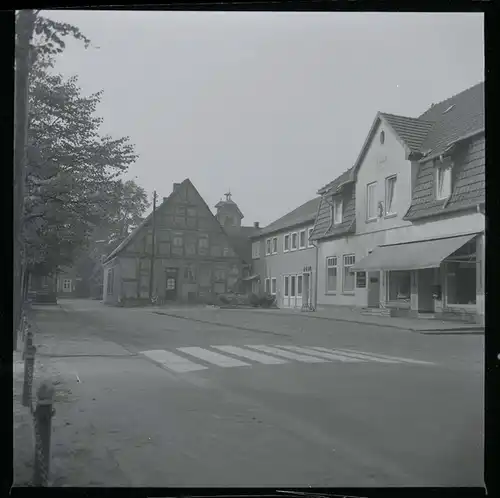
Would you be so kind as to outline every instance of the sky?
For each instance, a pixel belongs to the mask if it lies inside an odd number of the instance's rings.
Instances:
[[[160,198],[170,195],[173,183],[189,178],[212,209],[228,189],[244,215],[243,224],[249,226],[258,220],[263,227],[316,196],[317,190],[354,164],[378,111],[416,117],[432,105],[484,80],[483,13],[349,13],[210,12],[66,11],[44,11],[42,15],[77,26],[95,45],[85,50],[82,43],[67,39],[67,49],[57,58],[56,69],[65,76],[77,75],[84,94],[104,90],[98,113],[104,120],[101,131],[114,137],[129,136],[140,157],[127,174],[147,190],[151,200],[154,189]]]

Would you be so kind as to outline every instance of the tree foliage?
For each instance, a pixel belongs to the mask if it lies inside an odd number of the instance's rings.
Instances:
[[[30,76],[29,107],[29,119],[24,217],[24,233],[26,245],[26,260],[31,269],[43,273],[50,273],[60,265],[71,265],[80,250],[89,240],[94,229],[101,225],[116,225],[119,219],[123,226],[130,227],[139,213],[147,207],[147,198],[139,186],[122,181],[120,177],[137,158],[134,148],[128,137],[113,138],[100,133],[101,119],[95,114],[103,92],[87,96],[82,94],[76,77],[66,79],[52,71],[54,64],[54,55],[65,49],[62,37],[70,35],[89,44],[88,40],[75,27],[38,16],[35,27],[36,35],[33,64]]]

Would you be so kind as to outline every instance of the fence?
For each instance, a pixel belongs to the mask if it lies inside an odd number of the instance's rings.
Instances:
[[[23,313],[20,331],[21,337],[24,343],[23,358],[25,363],[24,368],[24,377],[22,397],[22,405],[29,408],[33,418],[35,440],[34,457],[33,477],[32,482],[34,486],[47,486],[49,481],[50,469],[50,458],[52,418],[55,412],[53,408],[55,391],[52,385],[45,381],[41,382],[37,392],[36,405],[33,404],[32,394],[34,377],[36,348],[33,343],[33,330],[25,313]]]

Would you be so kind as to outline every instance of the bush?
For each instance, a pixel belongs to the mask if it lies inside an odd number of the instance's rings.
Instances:
[[[269,294],[265,294],[261,297],[260,302],[260,306],[266,308],[270,308],[275,302],[275,296]]]

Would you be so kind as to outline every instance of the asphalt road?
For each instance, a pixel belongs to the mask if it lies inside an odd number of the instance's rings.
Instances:
[[[87,445],[79,441],[78,455],[91,454],[95,471],[106,468],[105,474],[89,483],[84,468],[73,472],[72,479],[77,485],[176,486],[356,487],[371,486],[483,486],[483,336],[431,336],[397,330],[288,315],[237,310],[217,310],[171,311],[189,318],[173,318],[161,310],[112,308],[90,300],[61,301],[64,311],[42,311],[43,319],[63,323],[60,337],[115,343],[116,354],[93,350],[88,357],[58,358],[59,363],[78,373],[79,381],[72,388],[79,402],[62,407],[59,413],[76,424],[85,417]],[[71,435],[60,430],[54,445],[62,447]]]

